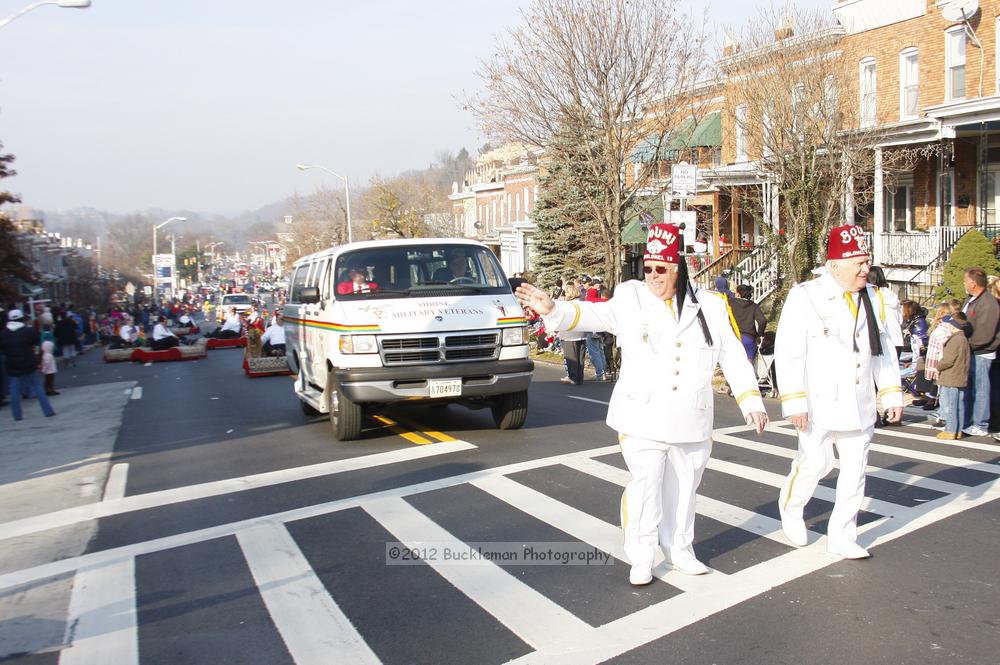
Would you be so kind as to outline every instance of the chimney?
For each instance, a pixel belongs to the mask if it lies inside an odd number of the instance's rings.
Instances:
[[[775,41],[781,41],[794,35],[793,24],[793,17],[790,11],[786,10],[782,15],[781,23],[779,24],[774,33],[775,37]]]
[[[723,49],[723,57],[730,57],[736,55],[740,50],[740,44],[731,30],[727,29],[725,32],[725,37]]]

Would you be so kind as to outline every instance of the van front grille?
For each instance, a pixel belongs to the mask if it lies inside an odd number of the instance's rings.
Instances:
[[[499,357],[500,335],[498,330],[469,331],[457,335],[444,333],[438,334],[400,335],[378,336],[380,356],[385,366],[393,366],[457,362],[494,359]]]

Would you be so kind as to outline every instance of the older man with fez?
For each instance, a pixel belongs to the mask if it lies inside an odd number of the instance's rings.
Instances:
[[[856,518],[864,496],[867,455],[877,415],[876,396],[880,397],[890,422],[898,422],[902,414],[902,391],[896,353],[887,331],[887,312],[878,289],[866,284],[871,262],[864,231],[858,226],[846,225],[830,230],[826,270],[819,278],[793,286],[783,307],[778,326],[774,360],[780,372],[782,412],[798,431],[798,451],[778,498],[784,534],[795,546],[805,546],[808,539],[802,513],[818,482],[834,467],[833,445],[837,447],[840,468],[837,482],[835,503],[828,525],[828,550],[832,554],[851,559],[867,558],[870,553],[856,542]]]
[[[613,333],[622,352],[621,374],[613,392],[606,423],[618,432],[623,455],[632,477],[623,494],[621,508],[626,553],[632,565],[629,580],[634,586],[650,583],[658,547],[662,547],[666,560],[679,572],[696,575],[709,571],[693,553],[695,493],[711,452],[714,398],[712,379],[715,366],[720,363],[747,421],[761,431],[768,421],[751,365],[732,324],[725,298],[703,291],[696,296],[688,281],[685,261],[679,260],[678,228],[670,223],[651,226],[644,256],[645,281],[628,281],[619,285],[609,302],[555,302],[543,291],[527,283],[516,288],[520,302],[542,314],[547,329]]]

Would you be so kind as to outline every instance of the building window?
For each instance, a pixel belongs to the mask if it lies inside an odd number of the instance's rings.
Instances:
[[[918,62],[918,52],[916,48],[910,48],[901,52],[899,65],[900,71],[900,120],[916,118],[918,114],[918,83],[919,79]]]
[[[965,26],[961,25],[946,32],[946,93],[948,101],[953,100],[963,99],[965,95],[966,35]]]
[[[741,105],[736,108],[735,119],[735,149],[737,162],[744,162],[748,160],[746,135],[747,109],[746,105]]]
[[[876,63],[874,58],[866,58],[860,62],[860,78],[859,82],[860,100],[860,127],[870,127],[876,124],[876,96],[877,92],[876,77]]]
[[[904,176],[897,179],[895,191],[886,189],[884,195],[884,216],[888,230],[892,232],[909,232],[915,230],[915,199],[913,193],[913,183],[912,176]]]

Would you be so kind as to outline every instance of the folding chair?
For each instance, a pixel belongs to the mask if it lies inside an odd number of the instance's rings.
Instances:
[[[758,380],[758,387],[762,396],[766,396],[776,394],[776,386],[774,381],[773,372],[774,356],[758,353],[755,358],[754,365],[755,370]]]

